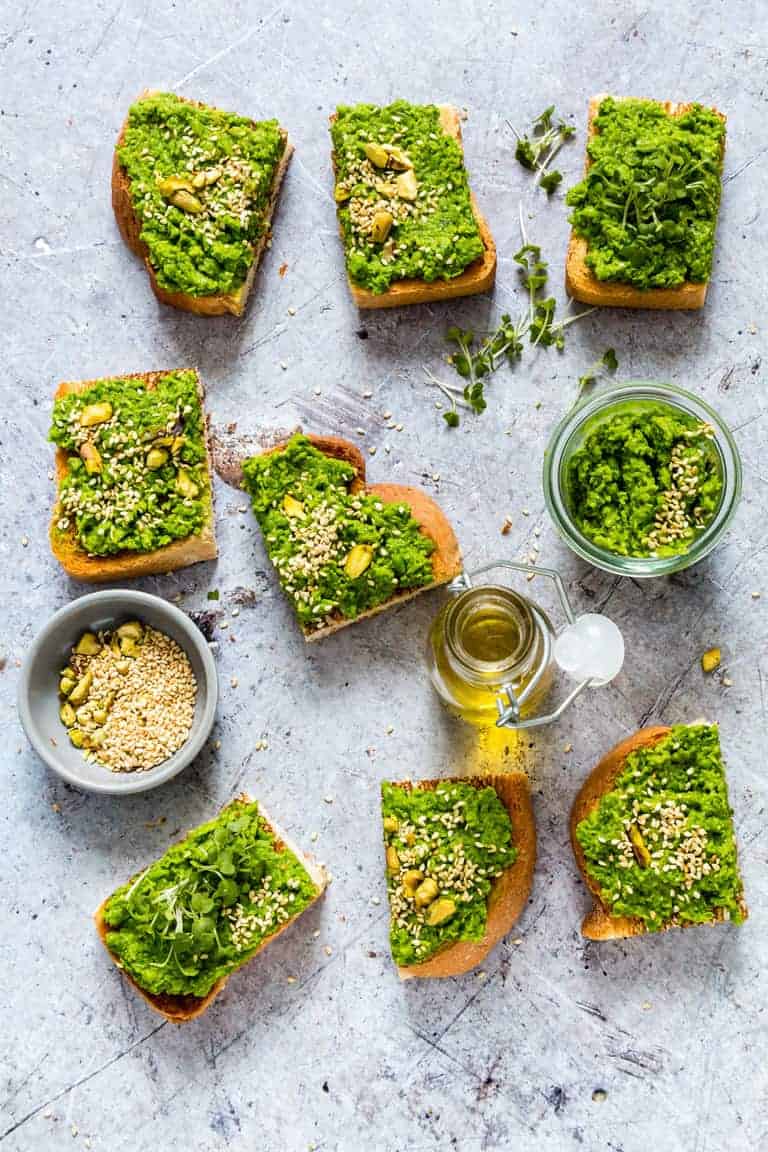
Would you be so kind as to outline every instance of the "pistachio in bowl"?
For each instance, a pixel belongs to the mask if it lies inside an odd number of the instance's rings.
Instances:
[[[108,793],[137,792],[152,788],[176,775],[198,755],[212,727],[217,699],[217,679],[211,651],[201,632],[185,614],[159,597],[126,590],[98,592],[78,599],[55,614],[34,641],[23,666],[19,694],[19,714],[28,737],[42,759],[68,782],[86,790]]]

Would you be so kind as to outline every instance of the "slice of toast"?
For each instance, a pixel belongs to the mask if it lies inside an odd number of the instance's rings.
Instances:
[[[448,583],[461,573],[463,565],[460,550],[452,526],[436,502],[420,488],[386,483],[368,484],[365,478],[365,459],[356,445],[339,437],[308,435],[308,439],[316,449],[352,466],[357,473],[350,486],[351,493],[363,491],[368,494],[375,494],[382,503],[409,504],[413,518],[419,523],[421,532],[434,542],[435,548],[432,554],[433,581],[429,584],[397,593],[381,604],[362,612],[354,618],[346,618],[340,614],[324,627],[314,630],[301,629],[306,642],[315,642],[349,625],[376,615],[433,588]],[[272,454],[281,450],[282,445],[278,445],[263,454]]]
[[[531,890],[536,858],[536,830],[527,774],[520,772],[511,772],[484,776],[447,778],[414,782],[409,781],[397,782],[396,786],[407,790],[418,789],[434,790],[441,783],[456,783],[469,784],[479,789],[492,787],[507,810],[511,820],[513,845],[518,849],[514,863],[494,880],[489,894],[485,933],[481,941],[456,941],[447,944],[423,963],[397,967],[399,979],[436,978],[461,975],[476,967],[511,929],[523,910]]]
[[[136,578],[147,575],[169,572],[201,561],[213,559],[218,555],[214,531],[213,494],[212,478],[213,472],[207,432],[208,426],[206,418],[206,449],[210,507],[208,517],[200,533],[176,541],[148,553],[126,551],[110,556],[91,556],[79,545],[73,526],[64,534],[56,527],[61,514],[58,498],[54,506],[49,529],[50,544],[55,557],[70,576],[80,581],[97,582]],[[113,379],[144,381],[149,391],[155,388],[158,380],[168,374],[167,370],[143,373],[126,374]],[[87,391],[100,380],[62,382],[56,390],[55,399],[71,393]],[[68,452],[57,447],[55,459],[57,485],[61,484],[68,473]],[[203,386],[198,373],[198,390],[202,406],[204,395]]]
[[[294,148],[286,132],[282,132],[285,142],[283,153],[274,174],[266,216],[267,227],[253,246],[253,259],[243,284],[236,292],[198,295],[169,291],[160,286],[150,261],[148,247],[141,239],[141,225],[133,210],[130,179],[120,162],[117,151],[123,141],[128,122],[127,117],[119,133],[113,158],[112,179],[112,203],[117,223],[122,237],[127,246],[144,261],[153,292],[160,301],[170,306],[204,316],[215,316],[229,314],[236,316],[242,315],[267,243],[271,236],[270,225],[276,208],[281,186]],[[199,107],[206,107],[203,103],[178,96],[179,99]],[[144,90],[140,96],[140,100],[156,94],[153,90]]]
[[[599,281],[587,265],[588,241],[572,231],[567,252],[565,280],[566,291],[569,297],[583,303],[597,306],[663,310],[695,310],[704,306],[709,282],[699,283],[687,282],[675,287],[665,288],[639,289],[632,285],[616,281]],[[587,128],[588,140],[598,133],[594,122],[601,104],[608,94],[602,93],[589,100]],[[668,101],[656,101],[671,116],[682,116],[694,106],[690,103],[679,103]],[[587,152],[585,167],[587,172],[591,162]],[[724,122],[726,117],[714,109]]]
[[[201,1015],[224,988],[230,976],[225,977],[216,982],[204,997],[150,993],[143,989],[122,966],[118,958],[110,951],[107,936],[110,930],[104,918],[106,907],[110,897],[106,897],[94,915],[97,932],[106,950],[125,978],[155,1011],[173,1023],[184,1023]],[[259,815],[266,821],[275,839],[277,851],[286,848],[296,856],[305,867],[317,889],[314,900],[265,939],[259,948],[241,967],[245,966],[320,899],[324,892],[329,880],[327,873],[313,858],[300,850],[286,833],[273,821],[259,803]],[[245,803],[252,803],[248,795],[242,794],[236,798]]]
[[[420,279],[411,278],[394,281],[384,293],[375,293],[355,284],[348,276],[348,283],[355,304],[361,309],[379,309],[446,300],[490,291],[494,285],[496,269],[496,247],[488,226],[478,207],[475,197],[470,193],[471,205],[484,247],[484,254],[453,279],[428,282]],[[448,105],[438,105],[442,132],[453,137],[460,146],[462,142],[460,114],[455,107]],[[336,118],[335,114],[330,117],[332,123]],[[337,169],[334,159],[334,174]]]
[[[671,728],[667,726],[653,726],[640,730],[611,749],[599,762],[586,779],[574,800],[570,820],[570,835],[576,862],[593,897],[595,906],[584,918],[581,928],[582,935],[589,940],[600,941],[632,937],[648,933],[644,923],[640,918],[613,915],[603,900],[600,887],[588,874],[585,856],[576,834],[577,827],[599,804],[603,795],[612,791],[630,753],[654,745],[669,735]],[[721,922],[724,918],[720,912],[713,917],[711,923]],[[742,897],[742,914],[747,917],[747,909]],[[664,932],[675,925],[665,924],[660,930]]]

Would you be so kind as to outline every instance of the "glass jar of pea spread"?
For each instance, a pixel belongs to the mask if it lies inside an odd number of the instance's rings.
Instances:
[[[733,436],[718,414],[700,398],[671,384],[634,382],[595,394],[569,412],[554,431],[545,454],[543,476],[545,498],[552,520],[567,544],[579,556],[607,572],[639,578],[673,574],[695,564],[713,550],[728,527],[741,495],[741,461]]]

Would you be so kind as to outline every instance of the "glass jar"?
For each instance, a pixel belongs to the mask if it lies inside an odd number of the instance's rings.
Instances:
[[[510,588],[494,585],[468,588],[446,603],[432,623],[428,649],[429,674],[436,691],[452,713],[479,727],[495,725],[507,700],[507,690],[511,689],[520,704],[521,718],[533,714],[548,690],[552,680],[554,629],[547,615],[536,605]]]
[[[556,428],[545,452],[543,474],[544,494],[549,512],[559,533],[574,552],[600,569],[616,574],[641,578],[672,574],[695,564],[713,550],[727,529],[738,503],[741,492],[741,463],[738,450],[730,431],[716,412],[698,397],[673,385],[648,382],[632,382],[593,395],[568,413]],[[692,540],[684,553],[654,557],[636,557],[619,555],[600,547],[580,532],[573,519],[567,487],[567,473],[570,460],[596,425],[618,413],[644,407],[651,411],[666,407],[683,413],[711,426],[714,431],[713,443],[718,455],[723,487],[719,506],[713,518],[704,530]]]

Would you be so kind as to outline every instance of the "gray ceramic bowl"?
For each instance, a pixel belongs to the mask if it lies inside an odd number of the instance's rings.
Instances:
[[[217,672],[208,644],[196,625],[180,610],[159,597],[133,590],[116,589],[96,592],[77,599],[55,613],[35,638],[22,667],[18,698],[20,719],[31,743],[46,764],[67,782],[83,790],[107,794],[137,793],[154,788],[175,776],[195,758],[202,748],[213,726],[218,694]],[[197,682],[197,700],[192,729],[186,742],[174,755],[153,769],[139,772],[114,772],[98,764],[86,761],[79,750],[70,744],[58,715],[59,705],[58,686],[60,670],[66,666],[72,648],[84,631],[111,628],[130,618],[137,618],[171,637],[186,652]]]

